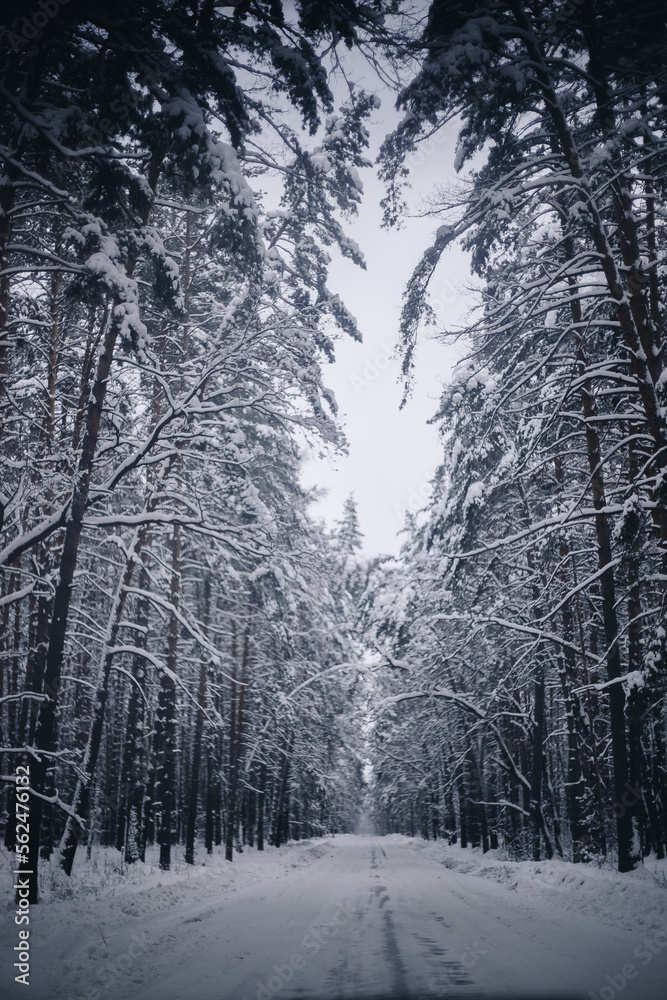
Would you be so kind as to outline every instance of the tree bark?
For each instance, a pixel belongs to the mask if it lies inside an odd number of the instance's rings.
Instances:
[[[178,664],[178,643],[179,621],[174,611],[170,614],[167,649],[167,669],[162,671],[158,704],[157,725],[157,741],[159,749],[157,759],[156,792],[160,804],[158,830],[158,839],[160,847],[159,867],[166,871],[170,869],[175,804],[176,750],[176,676]],[[174,609],[178,610],[180,602],[181,580],[181,542],[179,525],[174,525],[172,540],[172,562],[170,600]]]
[[[61,867],[70,876],[78,844],[85,834],[90,817],[90,798],[101,746],[110,675],[113,659],[113,651],[126,604],[127,596],[137,559],[145,538],[145,528],[136,531],[128,552],[124,573],[115,595],[99,666],[96,695],[89,737],[82,766],[87,779],[78,781],[71,805],[71,810],[79,818],[69,815],[61,843]]]
[[[265,808],[265,795],[267,771],[266,765],[263,761],[260,766],[259,779],[259,790],[257,798],[257,851],[264,851],[264,830]]]
[[[200,665],[200,669],[195,728],[193,747],[192,771],[190,779],[190,796],[186,840],[185,863],[194,865],[194,846],[200,771],[200,760],[202,749],[202,741],[207,683],[207,660],[203,654]],[[210,574],[207,573],[204,582],[204,634],[207,635],[210,616],[210,599],[211,591]]]
[[[238,820],[237,807],[239,774],[244,720],[244,703],[249,651],[250,626],[249,622],[245,629],[239,689],[237,694],[235,681],[236,675],[235,669],[232,676],[230,737],[229,752],[229,772],[226,833],[225,844],[225,857],[227,861],[233,861],[234,840]]]

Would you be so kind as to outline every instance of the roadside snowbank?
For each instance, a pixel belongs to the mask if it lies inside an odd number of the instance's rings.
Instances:
[[[636,871],[621,874],[609,864],[599,866],[593,863],[575,864],[557,859],[539,862],[506,860],[500,850],[483,853],[480,848],[464,848],[441,841],[429,841],[392,834],[382,840],[410,843],[410,851],[424,854],[453,871],[491,880],[512,891],[529,895],[532,900],[541,897],[546,905],[572,911],[628,931],[646,931],[663,930],[667,922],[667,859],[659,860],[650,856]]]
[[[213,856],[198,852],[199,863],[192,867],[177,859],[168,873],[158,869],[158,847],[147,852],[147,863],[124,864],[121,853],[111,848],[94,848],[89,861],[82,850],[77,856],[72,876],[68,878],[56,864],[42,862],[40,882],[41,902],[30,910],[31,987],[44,985],[44,970],[56,970],[60,980],[78,981],[84,969],[96,970],[90,977],[91,1000],[114,1000],[119,982],[134,978],[140,965],[139,956],[177,917],[180,924],[196,922],[223,909],[230,894],[278,879],[282,879],[329,853],[334,841],[324,838],[313,841],[292,842],[278,849],[269,847],[263,852],[247,848],[235,854],[233,864],[225,861],[223,848],[215,848]],[[14,856],[1,849],[0,854],[0,876],[8,891],[2,895],[0,941],[0,985],[8,983],[12,993],[20,988],[11,981],[12,953],[19,932],[13,918],[15,907],[12,890]],[[52,983],[50,998],[69,996]],[[110,953],[118,957],[117,966],[107,967]]]

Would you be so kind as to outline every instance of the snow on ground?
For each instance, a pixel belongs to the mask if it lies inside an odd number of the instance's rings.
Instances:
[[[280,879],[319,858],[326,849],[326,840],[304,841],[261,852],[245,848],[230,865],[220,847],[209,858],[201,848],[197,854],[198,864],[192,867],[175,857],[171,872],[159,870],[157,845],[147,851],[147,863],[124,864],[120,851],[95,847],[88,862],[83,851],[77,853],[71,879],[55,865],[42,863],[40,886],[42,902],[30,910],[30,943],[35,958],[31,968],[31,999],[46,985],[45,996],[84,996],[91,990],[88,1000],[116,1000],[126,980],[134,977],[145,956],[147,942],[156,940],[152,931],[162,915],[177,916],[185,923],[193,923],[218,910],[230,893]],[[7,895],[2,910],[0,986],[11,978],[6,975],[14,961],[6,958],[18,942],[13,893]],[[0,869],[4,886],[11,886],[14,856],[0,848]],[[71,979],[71,988],[56,992],[56,984]],[[79,979],[85,979],[86,986],[78,986]]]
[[[506,860],[502,851],[490,851],[483,855],[480,849],[466,849],[440,841],[426,841],[414,838],[408,839],[400,835],[389,835],[382,842],[408,843],[409,852],[426,855],[441,863],[449,870],[489,879],[519,894],[541,899],[546,904],[574,912],[629,931],[642,930],[649,932],[662,929],[667,921],[667,860],[659,861],[650,856],[636,871],[621,875],[609,863],[577,865],[557,859],[539,862]]]
[[[341,835],[259,852],[247,849],[230,864],[218,853],[194,867],[178,862],[170,873],[161,872],[154,863],[123,866],[118,852],[97,850],[88,864],[81,856],[71,880],[46,868],[44,902],[31,910],[31,968],[29,993],[13,982],[12,949],[18,941],[11,898],[5,905],[0,943],[2,996],[27,996],[34,1000],[307,1000],[342,998],[511,998],[586,1000],[662,1000],[667,994],[667,865],[653,860],[637,871],[623,876],[606,867],[560,862],[509,862],[497,852],[486,853],[394,835],[384,837]],[[10,857],[0,857],[6,885],[11,885]]]

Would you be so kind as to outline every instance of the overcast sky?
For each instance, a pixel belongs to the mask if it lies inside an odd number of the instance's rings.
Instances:
[[[357,220],[345,226],[349,236],[356,240],[366,257],[366,272],[345,260],[335,260],[329,283],[356,317],[363,336],[363,345],[346,338],[337,343],[335,364],[324,367],[325,383],[335,392],[349,444],[349,456],[308,462],[304,471],[304,483],[324,487],[329,494],[312,508],[314,516],[323,516],[330,526],[340,517],[346,496],[354,492],[364,539],[363,556],[399,552],[405,509],[416,509],[420,496],[428,496],[428,482],[441,458],[436,426],[426,424],[437,408],[441,385],[448,380],[453,365],[463,352],[461,347],[444,345],[422,336],[417,353],[416,377],[412,397],[401,411],[400,359],[387,360],[396,347],[402,295],[406,282],[440,222],[433,218],[408,218],[402,230],[382,230],[380,202],[385,190],[372,169],[363,172],[364,200]],[[464,290],[469,281],[467,255],[453,249],[441,266],[432,301],[445,327],[459,326],[471,302]],[[435,185],[453,178],[455,132],[453,128],[412,165],[412,188],[407,197],[416,207]],[[371,127],[371,153],[374,160],[383,138],[400,119],[393,107],[395,97],[387,90],[379,90],[374,80],[365,86],[378,91],[382,102]]]

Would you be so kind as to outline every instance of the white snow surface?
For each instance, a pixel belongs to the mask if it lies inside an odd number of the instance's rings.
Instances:
[[[603,1000],[662,1000],[667,994],[667,864],[653,860],[623,876],[610,868],[561,862],[510,862],[499,852],[482,852],[399,836],[339,835],[260,851],[246,848],[230,865],[218,852],[207,858],[201,850],[195,867],[178,862],[168,874],[149,863],[123,867],[118,852],[98,850],[91,863],[80,857],[71,881],[59,873],[46,878],[44,901],[30,910],[30,989],[13,982],[12,951],[18,940],[11,898],[3,906],[1,996],[35,1000],[289,1000],[465,998]],[[10,877],[10,857],[1,856],[5,876]]]

